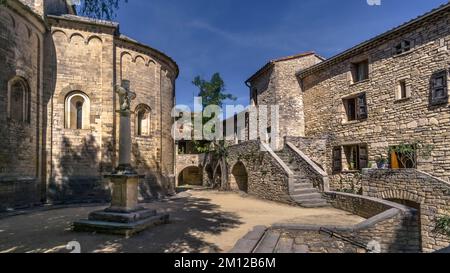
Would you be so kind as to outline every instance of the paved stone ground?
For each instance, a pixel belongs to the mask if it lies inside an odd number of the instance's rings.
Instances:
[[[69,241],[80,241],[82,252],[121,252],[144,253],[183,252],[227,252],[233,247],[235,243],[256,225],[269,225],[279,222],[287,222],[309,224],[332,224],[341,225],[358,223],[364,219],[345,212],[329,208],[313,209],[298,208],[232,193],[227,193],[211,191],[188,191],[190,197],[146,204],[146,207],[170,213],[171,219],[170,224],[153,228],[131,238],[85,233],[75,233],[70,230],[71,224],[74,220],[86,218],[90,211],[102,209],[105,207],[80,207],[43,211],[37,211],[22,215],[0,219],[0,252],[70,252],[64,248]]]

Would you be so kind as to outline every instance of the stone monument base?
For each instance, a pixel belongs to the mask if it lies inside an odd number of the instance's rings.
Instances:
[[[109,176],[113,185],[113,189],[111,207],[104,210],[90,213],[87,220],[80,220],[73,223],[73,230],[77,232],[93,232],[120,235],[123,235],[128,237],[154,226],[168,223],[169,218],[169,214],[159,214],[154,210],[150,210],[143,208],[138,205],[138,188],[139,176],[131,172],[127,174],[116,174]]]
[[[112,212],[107,210],[92,212],[87,220],[80,220],[73,223],[73,230],[77,232],[94,232],[108,234],[128,236],[128,237],[136,234],[154,226],[168,223],[169,218],[169,214],[159,214],[154,210],[141,209],[134,212]]]

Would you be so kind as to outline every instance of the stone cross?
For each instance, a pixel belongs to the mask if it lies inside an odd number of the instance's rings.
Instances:
[[[120,110],[118,111],[120,114],[119,146],[119,165],[117,171],[123,174],[131,173],[135,173],[131,165],[131,122],[130,118],[131,114],[131,101],[136,98],[136,94],[130,91],[130,82],[127,80],[123,80],[121,86],[117,85],[115,88],[115,92],[118,94],[120,103]]]

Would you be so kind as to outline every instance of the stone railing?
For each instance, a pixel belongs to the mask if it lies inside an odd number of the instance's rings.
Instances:
[[[286,142],[284,152],[287,153],[301,170],[306,179],[310,180],[314,187],[319,188],[323,192],[329,190],[329,179],[327,173],[322,169],[304,153],[300,150],[293,144],[289,142]]]
[[[322,169],[327,170],[327,164],[328,160],[327,153],[329,151],[328,146],[328,137],[319,137],[315,138],[301,137],[293,137],[287,136],[289,137],[285,137],[285,143],[290,143],[300,150],[317,165]]]

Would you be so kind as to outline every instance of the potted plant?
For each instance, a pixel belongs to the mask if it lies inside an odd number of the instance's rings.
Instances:
[[[382,155],[380,155],[377,159],[376,164],[377,162],[378,169],[387,169],[388,167],[388,160],[386,156]]]

